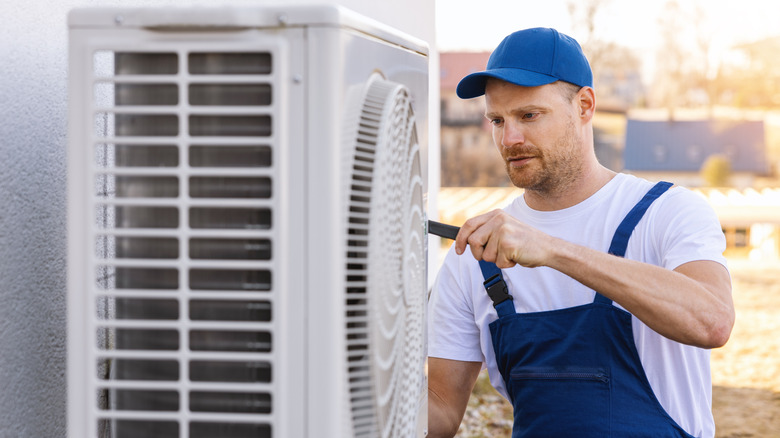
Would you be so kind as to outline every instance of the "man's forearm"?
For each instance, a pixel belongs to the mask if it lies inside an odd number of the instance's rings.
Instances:
[[[446,438],[453,437],[457,432],[466,409],[475,383],[483,363],[452,360],[433,357],[429,357],[428,405],[429,438]]]
[[[626,259],[563,241],[558,240],[546,265],[575,279],[619,304],[655,331],[668,338],[679,342],[704,348],[713,348],[721,346],[727,341],[734,321],[734,312],[731,297],[730,279],[727,270],[718,263],[710,261],[699,261],[685,264],[672,271],[656,266]]]
[[[433,391],[429,388],[428,395],[428,438],[449,438],[454,437],[458,430],[460,425],[460,421],[450,414],[446,407],[446,403]]]

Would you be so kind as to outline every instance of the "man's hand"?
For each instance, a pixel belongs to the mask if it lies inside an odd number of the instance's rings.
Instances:
[[[734,323],[735,315],[731,294],[731,282],[727,268],[716,262],[703,260],[686,263],[672,270],[616,256],[552,237],[516,220],[499,209],[467,220],[456,238],[455,251],[461,255],[468,244],[475,258],[495,263],[500,269],[509,268],[517,264],[527,267],[547,266],[572,278],[619,304],[656,332],[674,341],[703,348],[716,348],[724,345],[729,337]]]
[[[488,213],[469,219],[461,228],[455,242],[455,249],[458,255],[463,254],[468,244],[473,255],[476,259],[495,263],[500,269],[509,268],[519,264],[526,267],[535,267],[546,265],[550,254],[549,248],[555,244],[555,239],[548,235],[515,219],[502,210],[494,210]]]

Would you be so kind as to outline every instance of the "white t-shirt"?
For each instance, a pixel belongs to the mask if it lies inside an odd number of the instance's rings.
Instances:
[[[488,325],[498,317],[483,285],[483,278],[477,262],[468,250],[460,257],[451,248],[440,270],[432,291],[429,304],[429,356],[462,361],[481,361],[488,370],[492,385],[506,397],[505,385],[498,370]],[[710,260],[726,265],[723,255],[725,240],[717,217],[704,198],[684,188],[673,187],[654,202],[637,225],[629,241],[625,257],[670,269],[691,261]],[[637,349],[646,374],[656,396],[664,408],[677,423],[693,436],[709,438],[714,436],[714,423],[711,412],[710,350],[684,345],[664,338],[633,316],[633,333]],[[522,195],[504,209],[514,217],[546,233],[580,245],[607,252],[615,230],[626,215],[654,184],[627,174],[618,174],[598,192],[577,205],[559,211],[536,211],[527,206]],[[595,291],[559,272],[547,267],[527,268],[516,266],[502,272],[518,313],[546,311],[572,307],[590,303],[594,300]]]

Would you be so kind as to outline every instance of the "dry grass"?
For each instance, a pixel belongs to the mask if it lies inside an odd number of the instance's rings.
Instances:
[[[780,437],[780,265],[757,265],[741,260],[731,260],[734,300],[737,311],[737,319],[731,338],[726,346],[712,351],[713,408],[718,438],[747,438]],[[511,434],[511,405],[496,393],[483,372],[480,376],[471,398],[466,416],[457,437],[462,438],[484,438],[507,437]]]
[[[755,266],[743,261],[733,261],[731,265],[733,293],[737,315],[737,320],[730,339],[726,346],[712,351],[713,407],[717,430],[716,436],[721,438],[756,437],[780,437],[780,266]]]

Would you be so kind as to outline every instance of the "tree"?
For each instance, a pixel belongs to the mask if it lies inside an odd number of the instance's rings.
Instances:
[[[729,181],[731,174],[731,162],[727,156],[720,154],[713,154],[707,158],[703,164],[700,171],[701,177],[707,186],[712,187],[724,187],[729,185]]]
[[[570,0],[567,4],[569,14],[573,27],[580,36],[580,42],[593,71],[594,86],[597,90],[602,103],[607,104],[602,108],[625,109],[636,104],[644,102],[644,90],[640,79],[641,60],[635,51],[612,41],[608,41],[598,36],[596,22],[598,16],[607,13],[612,0],[582,0],[576,1]]]
[[[717,67],[711,60],[711,51],[713,35],[715,31],[707,15],[707,9],[698,0],[682,2],[677,0],[667,0],[664,4],[662,13],[658,21],[659,30],[658,34],[659,44],[657,56],[657,70],[653,85],[655,104],[666,107],[672,118],[675,108],[690,106],[710,106],[714,103],[716,91],[714,84]]]
[[[610,49],[609,45],[601,41],[596,34],[596,16],[607,7],[611,0],[584,0],[576,1],[570,0],[567,4],[568,11],[574,27],[582,32],[584,36],[581,44],[587,55],[592,68],[595,74],[599,74],[602,57],[606,56],[610,53]]]

